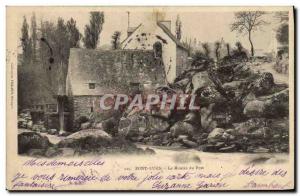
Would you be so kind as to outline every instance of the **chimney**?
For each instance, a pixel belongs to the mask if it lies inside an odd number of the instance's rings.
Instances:
[[[163,24],[171,33],[171,21],[169,20],[167,21],[159,21],[159,23]]]
[[[136,28],[137,27],[128,27],[127,32],[127,37],[128,37],[133,33]]]
[[[130,13],[131,12],[127,11],[128,19],[128,29],[130,26]]]
[[[132,33],[133,32],[131,27],[130,29],[130,13],[131,12],[127,11],[128,18],[128,22],[127,33],[127,37],[129,37]]]

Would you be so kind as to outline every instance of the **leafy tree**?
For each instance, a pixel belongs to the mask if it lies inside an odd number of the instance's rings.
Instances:
[[[35,13],[34,12],[31,18],[31,40],[32,44],[31,42],[32,46],[32,60],[35,61],[36,61],[37,45],[37,26]]]
[[[235,13],[235,20],[231,25],[231,31],[236,31],[240,33],[243,33],[248,34],[248,38],[251,46],[251,55],[254,56],[254,48],[252,40],[252,34],[253,32],[258,30],[261,27],[268,24],[264,19],[263,21],[263,17],[265,14],[265,12],[259,11],[248,11],[250,12],[242,11],[244,12],[239,12]]]
[[[79,31],[76,25],[76,21],[72,18],[68,21],[67,22],[67,30],[69,39],[69,43],[71,48],[78,48],[79,46],[79,42],[82,36]]]
[[[241,53],[243,51],[243,47],[241,43],[241,41],[240,43],[239,41],[235,43],[235,47],[236,46],[238,52]]]
[[[179,15],[177,15],[176,24],[176,38],[179,40],[181,40],[182,34],[182,23],[180,19]]]
[[[210,54],[211,51],[209,46],[208,43],[204,43],[203,42],[202,47],[204,51],[205,56],[208,58],[209,58]]]
[[[196,51],[192,56],[192,61],[191,65],[194,67],[205,70],[208,66],[210,62],[210,59],[204,54],[200,51]]]
[[[29,26],[27,22],[25,15],[23,18],[23,22],[21,30],[21,40],[23,55],[23,61],[26,62],[30,60],[31,50],[31,45],[30,41],[31,43],[29,36]]]
[[[55,42],[56,42],[54,46],[55,48],[54,52],[55,54],[58,58],[57,60],[58,62],[62,61],[63,63],[68,64],[69,52],[70,49],[69,34],[67,30],[67,27],[63,19],[62,18],[58,18],[56,29],[56,33]]]
[[[111,40],[112,45],[112,49],[113,49],[115,50],[120,48],[120,42],[121,32],[119,31],[115,31],[113,35],[112,36],[112,42]]]
[[[101,33],[104,22],[104,13],[102,12],[90,12],[90,24],[85,26],[85,29],[84,33],[85,35],[83,40],[84,42],[85,47],[90,49],[94,49],[98,46],[97,45],[99,38],[100,33]]]
[[[289,25],[285,23],[283,24],[279,27],[277,31],[276,36],[277,41],[283,44],[288,44],[289,40]]]

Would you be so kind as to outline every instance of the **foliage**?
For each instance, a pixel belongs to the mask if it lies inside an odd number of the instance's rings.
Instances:
[[[206,58],[208,57],[200,51],[196,51],[192,56],[192,61],[191,65],[194,67],[206,69],[208,66],[210,62],[210,59]]]
[[[248,38],[251,46],[251,55],[254,56],[254,48],[252,40],[251,33],[258,30],[261,27],[268,24],[264,19],[263,21],[263,16],[267,13],[260,11],[251,11],[245,12],[247,11],[241,11],[243,12],[239,12],[235,13],[235,20],[231,25],[231,31],[236,31],[239,33],[243,33],[248,34]]]
[[[287,24],[282,24],[277,31],[276,38],[278,41],[279,42],[283,44],[288,44],[289,38],[289,25]]]
[[[227,56],[230,56],[230,44],[228,43],[226,43]]]
[[[181,40],[182,34],[182,23],[180,19],[179,15],[177,15],[176,24],[176,38],[179,40]]]
[[[216,43],[215,41],[215,53],[217,61],[219,61],[220,57],[220,50],[221,44],[218,40]]]
[[[37,26],[35,14],[33,12],[33,14],[31,18],[31,40],[32,44],[31,42],[32,46],[32,60],[35,61],[36,61],[37,53],[36,55],[37,51]]]
[[[204,53],[207,58],[209,58],[211,50],[208,44],[209,43],[204,43],[203,42],[202,47],[204,51]]]
[[[238,52],[242,52],[243,51],[243,47],[241,43],[242,42],[237,41],[235,44],[236,47]]]
[[[112,36],[112,42],[111,40],[112,45],[112,49],[113,49],[115,50],[120,48],[120,42],[121,32],[119,31],[115,31],[113,35]]]
[[[85,47],[89,49],[95,49],[97,46],[99,39],[100,33],[101,33],[104,22],[104,13],[102,12],[90,12],[90,24],[85,26],[85,30],[84,33],[85,35],[83,39]]]
[[[23,62],[26,62],[29,58],[30,60],[31,49],[31,45],[29,35],[29,26],[27,22],[25,15],[23,18],[23,22],[21,32],[22,36],[21,34],[21,40],[23,55]]]
[[[69,39],[70,47],[73,48],[78,48],[79,46],[79,42],[82,36],[79,31],[76,25],[76,21],[72,18],[68,21],[67,22],[67,30]]]
[[[55,23],[48,21],[41,21],[39,28],[36,22],[34,14],[31,19],[31,33],[29,36],[29,24],[28,26],[25,16],[21,30],[22,32],[21,40],[23,52],[23,60],[18,71],[18,80],[22,82],[18,82],[18,93],[19,91],[18,101],[20,108],[26,108],[33,104],[52,103],[53,99],[53,96],[57,94],[59,84],[63,89],[65,84],[62,79],[66,77],[68,66],[68,60],[70,51],[70,47],[79,47],[80,34],[76,26],[76,22],[72,19],[65,23],[62,18],[58,18],[57,23]],[[29,83],[31,87],[27,87]]]

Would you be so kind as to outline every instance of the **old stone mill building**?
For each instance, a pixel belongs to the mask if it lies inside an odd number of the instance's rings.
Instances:
[[[93,115],[103,119],[103,114],[98,105],[100,97],[105,94],[130,93],[135,90],[147,90],[147,88],[154,88],[161,85],[172,82],[179,73],[186,69],[188,54],[187,50],[171,32],[171,21],[157,21],[147,24],[141,24],[136,27],[128,27],[127,38],[121,44],[121,49],[115,50],[110,50],[71,48],[69,59],[67,76],[65,86],[65,92],[57,99],[58,103],[59,129],[61,130],[72,131],[74,124],[79,117],[89,117]]]

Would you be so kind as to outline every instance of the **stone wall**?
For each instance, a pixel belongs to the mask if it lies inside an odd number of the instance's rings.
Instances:
[[[157,25],[156,21],[152,24],[143,24],[135,31],[134,31],[132,35],[122,43],[122,48],[124,49],[128,49],[132,50],[136,49],[147,50],[152,50],[153,46],[156,42],[160,42],[162,45],[162,55],[165,68],[168,72],[167,76],[168,82],[172,82],[175,79],[176,75],[176,43]]]
[[[71,109],[68,123],[68,127],[70,127],[70,131],[74,131],[72,129],[74,125],[76,120],[77,120],[81,117],[85,117],[89,119],[94,119],[95,122],[99,122],[108,118],[112,116],[116,111],[112,110],[101,110],[100,107],[100,100],[101,96],[72,96],[74,97],[69,97],[68,101],[70,104],[70,109]]]
[[[71,125],[72,126],[77,119],[82,116],[89,118],[90,114],[94,116],[98,119],[103,119],[111,115],[112,111],[101,111],[98,107],[100,97],[105,94],[130,93],[134,87],[138,86],[142,88],[154,88],[165,83],[164,68],[160,63],[160,61],[154,56],[154,52],[151,50],[105,50],[71,49],[69,61],[69,64],[67,80],[67,91]],[[94,84],[94,88],[89,87],[90,82]]]

